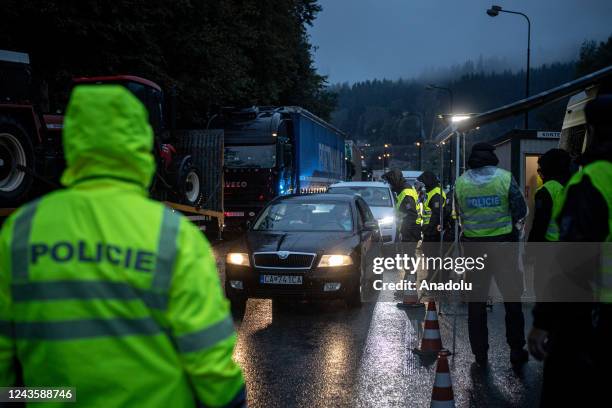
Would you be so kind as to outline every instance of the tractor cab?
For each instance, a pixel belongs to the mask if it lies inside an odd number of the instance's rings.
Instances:
[[[85,84],[118,84],[124,86],[134,94],[143,104],[146,108],[149,114],[149,120],[156,136],[165,139],[164,132],[170,127],[165,114],[164,104],[164,95],[161,87],[154,82],[137,76],[125,75],[118,75],[116,76],[82,77],[73,79],[74,85]]]
[[[175,201],[182,204],[199,207],[203,198],[201,190],[201,176],[199,171],[193,164],[191,153],[182,148],[180,138],[173,134],[174,120],[166,115],[166,106],[162,89],[155,82],[137,76],[127,75],[110,76],[84,77],[73,79],[73,85],[86,84],[115,84],[122,85],[130,91],[141,101],[148,111],[150,123],[155,135],[155,155],[157,163],[157,172],[151,187],[151,194],[154,198],[164,201]]]

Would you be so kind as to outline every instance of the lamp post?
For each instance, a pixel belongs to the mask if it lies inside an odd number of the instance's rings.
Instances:
[[[449,97],[450,112],[452,113],[454,109],[454,94],[452,89],[448,87],[441,86],[434,84],[428,84],[425,89],[428,90],[441,90],[447,92]],[[452,140],[449,144],[448,157],[449,163],[452,159]],[[444,182],[443,178],[443,174],[440,174],[442,184]],[[444,154],[442,153],[441,157],[444,158]],[[449,175],[450,177],[450,172]]]
[[[447,92],[449,96],[450,112],[453,112],[454,104],[454,94],[451,88],[447,87],[440,86],[433,84],[428,84],[425,89],[428,90],[441,90]]]
[[[418,154],[418,169],[416,170],[422,170],[422,150],[424,141],[417,141],[415,144],[417,148]]]
[[[500,12],[518,15],[524,17],[527,22],[528,28],[527,51],[527,65],[526,76],[525,93],[525,97],[528,98],[530,94],[530,47],[531,27],[531,23],[529,17],[525,14],[521,12],[513,11],[504,9],[500,6],[496,5],[492,5],[486,12],[489,16],[494,17],[498,16]],[[528,111],[526,111],[524,118],[524,125],[525,129],[528,129]]]

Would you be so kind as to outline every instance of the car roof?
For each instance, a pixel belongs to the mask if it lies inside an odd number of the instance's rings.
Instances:
[[[315,194],[306,194],[300,195],[300,194],[281,196],[277,197],[273,202],[284,201],[292,201],[307,202],[311,201],[316,202],[330,201],[351,202],[355,201],[356,197],[353,195],[340,194],[320,193]]]
[[[384,182],[370,181],[351,181],[347,182],[341,182],[330,185],[330,188],[335,187],[376,187],[389,188],[388,184]]]

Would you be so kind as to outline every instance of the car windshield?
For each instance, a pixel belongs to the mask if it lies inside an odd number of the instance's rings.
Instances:
[[[276,160],[276,145],[247,145],[245,146],[226,146],[224,150],[224,166],[230,168],[271,168],[275,166]]]
[[[392,207],[392,202],[389,189],[385,187],[355,186],[339,186],[337,187],[332,187],[328,189],[328,193],[341,194],[357,195],[363,198],[370,207]]]
[[[254,225],[253,229],[257,231],[352,231],[353,224],[350,207],[347,203],[329,202],[321,202],[317,203],[307,202],[289,202],[285,201],[268,206],[259,217]]]

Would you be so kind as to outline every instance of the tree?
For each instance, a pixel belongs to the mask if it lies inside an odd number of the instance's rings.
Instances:
[[[598,45],[595,41],[585,41],[581,46],[579,61],[577,62],[576,73],[578,77],[585,75],[606,67],[612,65],[612,35],[605,42],[601,41]]]
[[[184,125],[204,124],[212,106],[278,105],[291,104],[299,105],[327,118],[335,106],[334,95],[326,90],[326,77],[317,74],[314,68],[306,26],[312,24],[321,9],[316,0],[125,0],[110,2],[99,0],[81,0],[77,2],[58,2],[51,0],[3,0],[0,4],[0,14],[4,16],[0,31],[0,47],[30,53],[34,72],[48,85],[48,92],[53,106],[60,109],[65,105],[72,77],[126,73],[147,77],[167,89],[175,87],[179,95],[179,120]]]

